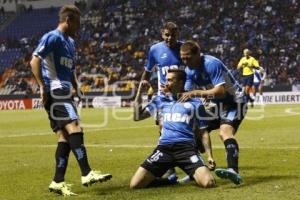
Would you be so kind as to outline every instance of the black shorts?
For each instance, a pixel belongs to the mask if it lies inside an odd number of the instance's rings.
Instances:
[[[222,124],[226,124],[230,125],[237,131],[239,127],[247,112],[247,105],[248,104],[244,103],[220,104],[220,103],[213,107],[211,107],[208,111],[207,109],[208,120],[207,118],[208,130],[209,132],[213,130],[219,129]]]
[[[242,76],[242,80],[241,78],[242,84],[243,86],[247,86],[252,87],[253,85],[254,78],[254,74],[250,74],[252,75],[248,75]]]
[[[65,125],[69,124],[70,123],[79,119],[76,107],[69,91],[69,90],[56,89],[51,92],[47,93],[48,99],[44,106],[46,111],[47,111],[48,117],[50,121],[50,125],[54,133],[55,132],[64,129]]]
[[[185,142],[181,143],[177,143],[172,145],[159,145],[155,148],[153,152],[140,166],[152,173],[156,177],[161,177],[169,169],[177,166],[190,176],[192,177],[197,168],[204,166],[204,161],[198,153],[193,142]]]

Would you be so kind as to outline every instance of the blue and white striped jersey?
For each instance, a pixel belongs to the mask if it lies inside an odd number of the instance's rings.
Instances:
[[[71,38],[66,36],[61,32],[57,28],[43,35],[37,47],[33,53],[33,55],[40,57],[42,60],[42,77],[46,86],[46,90],[63,89],[70,89],[72,86],[71,81],[74,71],[75,67],[74,63],[75,51],[75,47],[74,40]]]

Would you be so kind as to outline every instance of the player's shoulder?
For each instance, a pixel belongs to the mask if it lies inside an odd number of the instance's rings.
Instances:
[[[244,56],[242,56],[240,60],[243,60],[241,61],[246,60],[248,59]]]
[[[205,64],[206,63],[210,63],[208,64],[213,63],[222,63],[221,60],[211,55],[206,55],[208,54],[204,55],[203,54]]]
[[[250,56],[250,59],[254,61],[257,61],[257,59],[253,58],[255,57]]]
[[[159,42],[157,42],[151,45],[150,50],[155,50],[165,47],[165,45],[163,41]]]
[[[55,30],[52,30],[46,33],[41,37],[43,38],[59,38],[60,36],[59,32],[56,28]]]
[[[60,35],[57,29],[53,30],[52,30],[46,33],[42,36],[41,41],[45,40],[52,41],[57,41],[60,37]]]
[[[213,56],[209,55],[203,55],[204,59],[204,67],[209,71],[215,68],[217,68],[223,65],[224,65],[222,61],[219,59]]]

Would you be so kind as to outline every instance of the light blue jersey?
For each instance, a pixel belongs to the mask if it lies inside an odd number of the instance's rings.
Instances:
[[[210,97],[216,103],[220,102],[227,103],[242,103],[246,102],[245,96],[243,92],[241,87],[238,82],[233,76],[226,66],[218,59],[209,55],[205,55],[201,57],[200,68],[192,69],[186,67],[185,71],[187,75],[185,86],[185,90],[188,91],[192,90],[198,87],[203,88],[210,89],[220,85],[224,85],[226,91],[226,95],[222,98]]]
[[[166,79],[167,71],[170,69],[176,69],[181,68],[183,69],[182,63],[180,57],[180,47],[182,44],[182,42],[177,42],[176,46],[173,48],[168,47],[165,42],[159,42],[159,43],[152,45],[148,53],[148,60],[145,67],[145,70],[151,72],[156,65],[158,68],[158,87],[160,90],[160,85],[165,85],[166,83]]]
[[[75,51],[75,47],[74,40],[71,38],[66,36],[61,32],[57,29],[55,29],[45,34],[40,40],[38,45],[33,54],[34,55],[40,57],[42,60],[42,77],[46,86],[46,90],[63,89],[71,89],[71,81],[75,67],[74,64]]]
[[[206,114],[204,107],[200,99],[192,99],[186,102],[182,103],[177,102],[177,99],[171,96],[158,95],[147,105],[145,109],[152,115],[156,114],[159,109],[163,127],[162,125],[161,135],[159,139],[159,144],[173,144],[181,142],[194,142],[194,128],[197,127],[203,129],[207,127],[205,120]]]

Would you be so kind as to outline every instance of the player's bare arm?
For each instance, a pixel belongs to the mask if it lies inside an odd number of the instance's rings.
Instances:
[[[186,102],[188,99],[196,97],[208,98],[215,97],[219,98],[224,97],[224,96],[226,92],[224,85],[218,85],[211,89],[205,90],[195,90],[183,93],[178,101],[181,102]]]
[[[80,99],[82,99],[83,94],[81,90],[80,89],[80,84],[78,82],[77,76],[75,71],[74,71],[71,81],[73,88],[74,92],[71,93],[73,94],[71,95],[76,96]]]
[[[134,116],[133,120],[135,121],[139,121],[147,118],[151,116],[150,113],[143,108],[142,107],[142,99],[141,95],[142,91],[140,89],[137,93],[134,103]]]
[[[198,138],[201,138],[201,141],[204,148],[205,152],[207,155],[208,167],[210,170],[214,170],[216,166],[216,164],[213,158],[213,156],[211,142],[210,136],[207,130],[205,129],[199,129],[198,132],[199,135]]]
[[[47,98],[46,91],[44,91],[45,85],[42,78],[41,71],[41,59],[37,56],[33,56],[30,62],[31,68],[31,70],[40,88],[40,93],[42,100],[43,104],[45,105],[46,101],[47,103]]]
[[[151,72],[145,70],[142,75],[141,80],[139,84],[137,93],[138,93],[142,90],[145,85],[149,85],[149,81],[151,76]]]

